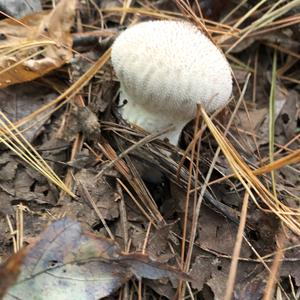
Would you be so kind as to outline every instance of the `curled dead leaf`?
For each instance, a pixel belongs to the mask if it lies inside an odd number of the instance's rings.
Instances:
[[[0,88],[14,84],[33,80],[61,66],[67,62],[72,58],[72,37],[70,32],[74,19],[76,4],[77,0],[61,0],[57,6],[52,11],[35,13],[19,20],[13,19],[5,19],[0,22],[0,31],[2,38],[0,41]]]
[[[147,255],[139,253],[126,254],[121,251],[119,246],[115,241],[89,233],[84,231],[80,224],[67,218],[64,218],[53,223],[41,234],[40,238],[29,250],[20,267],[21,271],[17,281],[8,291],[3,299],[34,299],[38,294],[41,299],[99,299],[109,295],[120,287],[134,275],[139,278],[157,279],[166,278],[170,279],[192,280],[188,275],[174,268],[152,260]]]

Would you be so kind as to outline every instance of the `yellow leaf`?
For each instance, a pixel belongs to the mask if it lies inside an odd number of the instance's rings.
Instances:
[[[67,62],[72,58],[72,37],[70,33],[74,20],[76,5],[77,0],[61,0],[57,6],[52,11],[35,13],[19,20],[13,19],[5,19],[0,22],[0,32],[1,36],[0,43],[0,89],[10,85],[33,80],[61,66]]]

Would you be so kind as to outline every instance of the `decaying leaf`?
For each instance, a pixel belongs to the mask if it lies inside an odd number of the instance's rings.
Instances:
[[[229,271],[230,265],[230,257],[226,258],[219,257],[211,255],[207,253],[204,255],[199,255],[196,259],[194,265],[193,263],[191,274],[197,279],[193,283],[193,287],[198,290],[202,290],[205,284],[208,286],[214,295],[213,299],[220,300],[224,299]],[[261,299],[263,289],[265,285],[266,272],[263,269],[259,263],[252,262],[244,260],[239,262],[239,266],[238,270],[237,279],[232,299]]]
[[[35,82],[31,82],[5,88],[0,90],[0,109],[13,123],[29,115],[44,105],[46,105],[56,98],[57,94],[45,86]],[[50,109],[47,109],[43,115],[39,115],[34,118],[30,119],[26,124],[20,127],[23,132],[24,137],[31,143],[40,133],[44,128],[45,123],[49,120],[50,116]],[[0,82],[2,77],[0,76]]]
[[[11,19],[5,19],[0,22],[0,33],[2,37],[0,44],[0,87],[2,88],[14,84],[29,81],[44,75],[50,71],[59,67],[70,60],[72,56],[72,39],[70,31],[74,19],[76,4],[76,0],[61,0],[57,6],[50,12],[46,12],[36,13],[25,17],[19,20]]]
[[[40,11],[42,9],[40,0],[9,0],[11,1],[4,0],[0,0],[0,10],[9,15],[14,17],[19,18],[36,11]]]
[[[96,206],[100,211],[102,215],[105,220],[112,220],[119,217],[118,204],[117,200],[119,196],[104,179],[94,180],[95,174],[92,170],[82,169],[76,175],[76,180],[86,188],[90,194]],[[91,204],[88,200],[81,196],[80,203],[73,203],[68,204],[68,208],[73,214],[77,219],[80,215],[80,220],[81,220],[92,226],[100,222],[99,217],[93,208],[91,211]]]
[[[199,234],[198,241],[201,246],[206,249],[210,249],[224,254],[231,255],[234,247],[236,234],[237,230],[237,226],[231,222],[231,223],[220,215],[213,212],[207,208],[203,208],[204,213],[200,217],[199,222],[199,226],[198,230]],[[243,256],[248,257],[251,253],[249,249],[244,243],[241,251]]]
[[[138,253],[126,254],[121,251],[118,245],[114,241],[88,233],[83,230],[78,222],[66,218],[53,223],[41,236],[38,242],[30,248],[21,267],[21,272],[15,285],[9,289],[4,299],[34,299],[38,294],[41,299],[98,299],[109,295],[127,281],[134,275],[140,278],[157,279],[167,278],[172,279],[176,278],[189,281],[190,277],[172,267],[166,266],[152,260],[146,255]]]
[[[24,248],[16,254],[12,255],[0,268],[0,278],[1,276],[0,285],[0,299],[2,299],[6,292],[9,287],[14,284],[21,270],[21,264],[26,254],[27,250],[27,249]]]
[[[0,270],[0,298],[6,293],[5,299],[97,299],[105,296],[109,299],[162,299],[224,299],[232,263],[238,258],[237,269],[231,299],[261,299],[270,278],[268,268],[272,267],[277,251],[277,236],[281,220],[267,210],[258,193],[262,187],[267,196],[275,191],[278,201],[293,210],[281,215],[293,218],[299,211],[299,164],[294,163],[299,147],[300,106],[299,97],[299,9],[294,6],[300,0],[280,1],[258,1],[214,0],[192,1],[177,0],[135,1],[106,0],[98,1],[76,1],[80,4],[76,19],[76,27],[72,28],[73,46],[70,33],[75,7],[75,0],[16,0],[0,1],[0,9],[16,18],[21,17],[4,9],[1,3],[8,7],[40,1],[45,9],[58,5],[52,12],[46,11],[26,17],[28,10],[22,11],[22,20],[7,19],[0,22],[0,82],[2,86],[23,82],[0,89],[0,111],[17,125],[22,123],[20,130],[54,171],[77,196],[71,199],[57,190],[43,175],[30,169],[13,153],[3,147],[0,156],[0,261],[6,263]],[[183,131],[180,147],[169,149],[166,143],[156,139],[146,143],[140,131],[124,123],[119,113],[118,90],[120,86],[110,63],[99,69],[110,55],[108,49],[118,33],[134,24],[150,20],[175,18],[191,22],[200,28],[205,25],[208,35],[215,41],[224,41],[223,49],[234,72],[232,100],[218,115],[212,115],[211,120],[230,141],[233,147],[223,147],[227,140],[213,138],[210,131],[202,129],[194,158],[192,140],[196,122],[191,122]],[[276,284],[277,295],[269,297],[279,299],[297,298],[300,291],[300,239],[285,229],[287,240]],[[220,145],[231,153],[239,153],[243,160],[234,171],[259,169],[258,181],[251,176],[254,203],[248,204],[246,225],[239,255],[233,252],[237,239],[238,224],[246,186],[241,185],[242,180],[231,175],[235,156],[221,151],[216,161],[214,157]],[[178,284],[178,280],[189,280],[189,276],[165,264],[176,265],[180,263],[185,266],[193,280],[189,286]],[[12,249],[12,237],[30,246],[9,259]],[[66,214],[81,224],[65,219],[55,223],[42,235],[41,230],[53,219]],[[271,141],[269,114],[274,122],[274,151],[269,146]],[[271,84],[275,85],[274,112],[269,108]],[[72,92],[68,106],[61,107],[59,101]],[[54,69],[46,78],[23,83]],[[71,64],[66,68],[54,70],[71,59]],[[50,103],[57,91],[64,96]],[[83,231],[83,224],[93,230],[94,234]],[[94,69],[97,73],[90,70],[96,60],[101,61]],[[113,236],[118,243],[99,236]],[[168,149],[173,153],[166,157],[164,149]],[[270,148],[274,155],[274,164],[270,159]],[[207,16],[214,16],[217,22],[211,22]],[[274,180],[268,173],[274,167]],[[71,47],[77,51],[72,58]],[[177,75],[174,84],[181,79]],[[140,253],[142,248],[147,254]]]

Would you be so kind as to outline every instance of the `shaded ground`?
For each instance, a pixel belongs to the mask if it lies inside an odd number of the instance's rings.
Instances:
[[[120,249],[105,255],[109,261],[122,251],[136,255],[128,262],[128,257],[122,258],[127,264],[118,264],[112,273],[123,270],[116,281],[123,283],[121,289],[116,283],[108,293],[113,299],[132,297],[173,299],[180,293],[195,299],[223,299],[229,286],[228,279],[234,270],[229,268],[236,257],[240,257],[233,292],[233,299],[259,299],[271,289],[270,268],[273,274],[278,273],[278,281],[274,283],[275,299],[297,299],[300,295],[300,238],[299,202],[300,190],[299,140],[300,118],[299,83],[300,11],[296,1],[286,1],[281,4],[270,0],[255,10],[256,0],[237,7],[236,1],[200,1],[205,23],[214,40],[224,51],[232,67],[236,82],[231,104],[212,118],[215,125],[223,134],[227,131],[225,150],[229,148],[230,143],[250,169],[255,170],[274,161],[280,161],[279,168],[273,163],[254,178],[242,177],[246,183],[232,175],[234,158],[224,150],[213,160],[219,144],[207,127],[201,134],[201,146],[196,147],[201,155],[184,154],[193,137],[194,121],[187,125],[181,139],[181,149],[171,146],[161,140],[145,141],[146,133],[131,127],[120,118],[117,107],[119,85],[109,61],[91,79],[87,78],[85,86],[60,107],[45,108],[103,57],[119,31],[131,24],[151,19],[171,17],[189,19],[199,25],[202,19],[194,0],[189,7],[184,1],[117,1],[89,1],[79,6],[72,37],[74,48],[72,61],[34,81],[10,86],[0,90],[0,109],[13,123],[30,116],[22,126],[23,134],[76,197],[70,197],[42,174],[36,171],[2,143],[0,157],[0,257],[2,263],[23,245],[32,245],[47,225],[64,216],[80,222],[85,230],[102,237],[113,238]],[[247,197],[246,184],[251,186],[252,195],[247,208],[247,217],[240,253],[232,254],[237,244],[242,205]],[[166,264],[187,272],[191,277],[189,288],[178,283],[178,279],[187,279],[180,273],[167,273]],[[67,233],[59,249],[48,241],[56,254],[61,248],[69,254],[71,238]],[[149,259],[141,272],[139,252],[147,253]],[[207,190],[202,189],[212,163],[213,167]],[[74,274],[89,272],[95,268],[93,264],[85,269],[81,266]],[[269,191],[272,196],[261,191],[256,179]],[[152,280],[157,268],[166,272]],[[51,2],[43,1],[43,8],[49,8]],[[34,114],[41,106],[45,110],[40,114]],[[147,278],[139,282],[133,275]],[[268,14],[276,11],[274,21]],[[130,270],[130,263],[137,269]],[[243,169],[239,163],[236,169]],[[83,234],[77,238],[87,237]]]

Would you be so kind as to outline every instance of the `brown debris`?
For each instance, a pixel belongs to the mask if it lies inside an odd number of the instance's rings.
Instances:
[[[62,0],[49,12],[51,1],[41,1],[45,11],[21,18],[0,20],[0,112],[16,125],[21,132],[12,131],[26,138],[71,192],[67,193],[5,145],[4,140],[0,146],[0,238],[0,269],[2,294],[7,290],[21,298],[25,293],[31,293],[26,299],[33,298],[36,291],[28,287],[31,283],[41,284],[55,298],[69,293],[70,298],[149,299],[225,299],[232,261],[238,261],[231,299],[261,299],[267,293],[278,299],[299,298],[300,285],[299,214],[300,179],[299,132],[300,117],[299,86],[299,10],[295,0],[286,1],[277,6],[274,1],[264,1],[257,7],[258,1],[152,1],[73,1]],[[235,76],[232,101],[227,107],[209,118],[222,137],[216,142],[216,132],[208,129],[202,115],[198,120],[187,125],[182,136],[179,149],[125,122],[118,112],[118,94],[119,84],[109,61],[110,47],[118,33],[135,23],[155,19],[170,19],[187,20],[202,28],[225,53]],[[234,255],[243,201],[247,188],[243,177],[238,178],[231,167],[239,160],[239,170],[247,170],[249,177],[258,184],[252,185],[244,230],[239,255]],[[271,86],[274,86],[274,131],[270,135]],[[194,126],[198,123],[200,142],[195,144],[196,154],[192,157]],[[269,196],[267,203],[257,187],[264,187]],[[283,234],[285,242],[283,249],[277,238],[279,230]],[[272,78],[275,51],[277,55],[276,78]],[[221,140],[223,151],[215,158]],[[0,139],[8,129],[0,128]],[[20,280],[21,285],[13,286],[14,280]],[[25,250],[13,255],[23,245]],[[274,150],[270,146],[274,135]],[[275,269],[273,276],[268,272]]]

